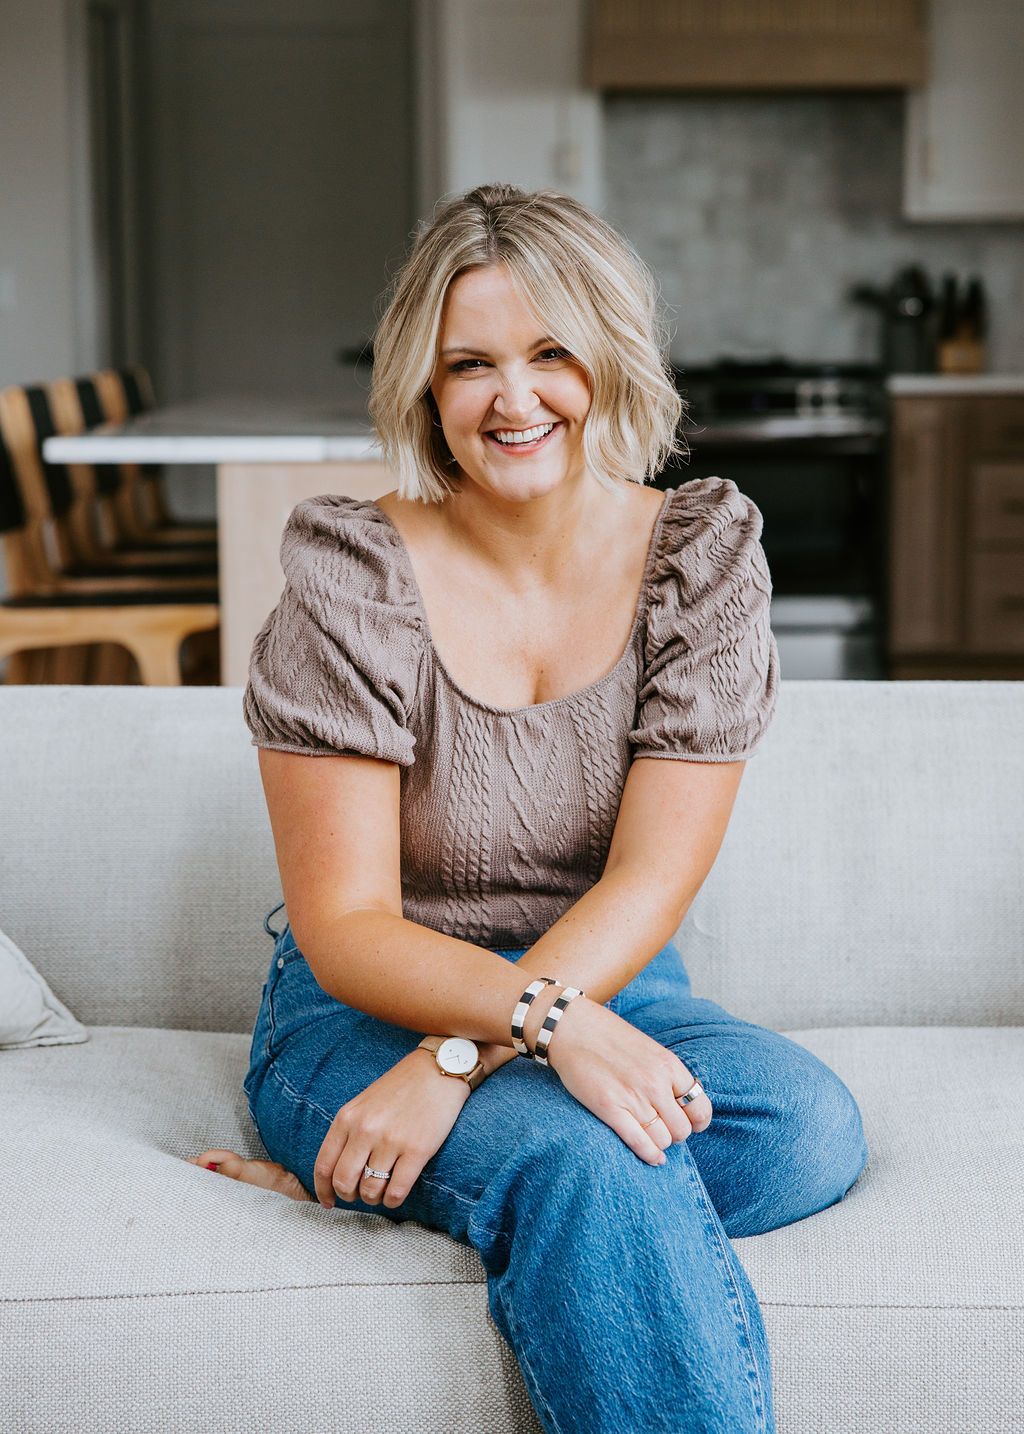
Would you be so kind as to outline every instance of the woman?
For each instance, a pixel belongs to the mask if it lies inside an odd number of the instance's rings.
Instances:
[[[422,1222],[476,1248],[486,1269],[491,1314],[513,1349],[543,1427],[559,1432],[774,1430],[769,1354],[758,1300],[728,1238],[774,1229],[841,1200],[868,1158],[858,1106],[837,1075],[800,1045],[695,996],[673,936],[718,854],[743,771],[773,717],[779,680],[759,511],[727,478],[704,478],[661,493],[644,485],[674,451],[682,405],[667,368],[654,279],[624,237],[586,207],[562,194],[490,184],[443,203],[416,239],[376,333],[370,412],[399,487],[376,502],[329,494],[297,504],[282,539],[285,592],[255,640],[243,708],[259,758],[289,919],[276,937],[244,1087],[269,1163],[210,1149],[195,1161],[302,1198]],[[564,1380],[569,1348],[583,1355]]]

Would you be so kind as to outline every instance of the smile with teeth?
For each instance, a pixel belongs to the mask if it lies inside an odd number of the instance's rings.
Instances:
[[[534,451],[542,445],[559,424],[554,422],[523,430],[496,430],[488,432],[485,436],[492,441],[500,444],[503,448]]]

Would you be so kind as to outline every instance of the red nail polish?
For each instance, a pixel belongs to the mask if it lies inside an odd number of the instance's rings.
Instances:
[[[218,1165],[215,1163],[208,1163],[205,1168],[216,1171],[219,1169]]]

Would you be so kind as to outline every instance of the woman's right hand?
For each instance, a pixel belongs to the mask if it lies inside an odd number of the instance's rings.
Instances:
[[[689,1090],[695,1078],[679,1057],[608,1008],[582,995],[567,1006],[554,1030],[547,1055],[548,1062],[570,1093],[618,1134],[639,1157],[656,1166],[665,1162],[664,1148],[708,1127],[713,1109],[706,1093],[682,1108],[675,1098]],[[651,1122],[656,1110],[660,1119]]]

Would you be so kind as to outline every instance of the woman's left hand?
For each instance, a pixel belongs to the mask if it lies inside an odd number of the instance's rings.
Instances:
[[[338,1110],[313,1166],[316,1197],[325,1208],[335,1207],[335,1197],[394,1207],[402,1203],[427,1162],[444,1143],[471,1092],[466,1081],[441,1074],[431,1052],[416,1048],[366,1089]],[[364,1165],[391,1172],[389,1180],[364,1175]]]

